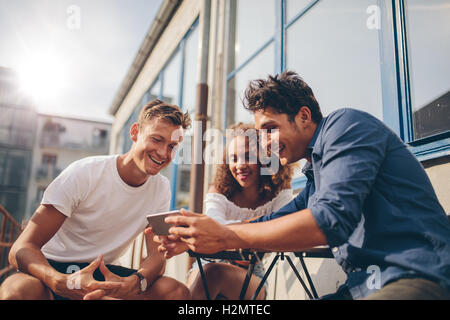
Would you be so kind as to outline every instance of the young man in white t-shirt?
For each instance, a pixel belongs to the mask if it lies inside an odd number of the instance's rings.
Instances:
[[[175,149],[181,141],[183,132],[190,124],[189,114],[182,113],[179,107],[155,99],[142,109],[138,122],[131,125],[130,134],[133,143],[130,151],[122,155],[89,157],[72,163],[46,189],[41,204],[23,232],[16,241],[10,251],[9,260],[19,271],[5,280],[0,289],[0,299],[51,299],[55,298],[84,299],[114,298],[125,299],[190,299],[190,293],[186,286],[172,278],[164,277],[165,260],[150,236],[146,234],[147,258],[142,261],[139,271],[112,264],[147,225],[146,214],[168,211],[170,203],[170,188],[168,179],[158,173],[169,164],[175,154]]]

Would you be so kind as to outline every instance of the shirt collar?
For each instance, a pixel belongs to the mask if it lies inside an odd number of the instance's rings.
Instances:
[[[307,148],[308,155],[311,156],[313,148],[316,142],[318,136],[321,130],[323,125],[324,119],[322,118],[320,122],[319,122],[312,138]]]
[[[308,160],[305,165],[304,165],[302,169],[302,173],[306,176],[308,180],[312,180],[314,179],[314,175],[312,165]]]

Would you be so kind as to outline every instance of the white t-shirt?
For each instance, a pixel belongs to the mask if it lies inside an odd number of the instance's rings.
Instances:
[[[84,158],[69,165],[46,189],[41,204],[50,204],[68,217],[55,235],[41,249],[46,258],[61,262],[92,262],[102,253],[106,264],[111,263],[123,253],[139,233],[143,231],[147,225],[146,214],[168,211],[170,204],[170,187],[168,179],[160,174],[150,176],[144,184],[138,187],[132,187],[125,183],[119,175],[117,167],[117,161],[118,155],[100,156]]]
[[[205,198],[205,214],[222,224],[236,223],[260,216],[269,214],[280,209],[294,198],[292,189],[284,189],[279,192],[277,196],[265,204],[254,209],[239,207],[231,201],[227,199],[225,195],[217,193],[208,193]]]

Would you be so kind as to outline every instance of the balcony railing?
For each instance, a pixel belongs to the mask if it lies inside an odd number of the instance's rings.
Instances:
[[[52,166],[46,166],[42,167],[39,167],[36,172],[36,180],[52,180],[56,178],[61,172],[62,170],[59,168]]]
[[[85,142],[61,141],[59,138],[51,135],[45,135],[45,134],[41,136],[40,143],[40,148],[54,148],[61,149],[80,150],[84,150],[93,152],[104,153],[108,152],[109,144],[109,139],[94,139],[91,143]]]
[[[0,205],[0,220],[1,224],[0,235],[0,283],[7,277],[10,272],[14,270],[14,267],[9,264],[8,256],[11,248],[14,242],[22,231],[22,227],[2,205]]]

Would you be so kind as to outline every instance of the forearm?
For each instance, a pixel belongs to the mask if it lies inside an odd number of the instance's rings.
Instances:
[[[149,285],[153,283],[159,276],[163,275],[165,268],[165,260],[158,257],[147,257],[147,258],[143,260],[140,267],[137,271],[141,274],[146,278]]]
[[[149,285],[153,283],[159,276],[163,275],[165,268],[165,263],[164,255],[158,251],[158,243],[153,241],[153,233],[148,233],[150,234],[145,233],[145,237],[147,252],[147,257],[142,262],[140,267],[138,271],[146,278]]]
[[[50,266],[50,265],[40,249],[32,244],[24,244],[16,243],[11,250],[9,257],[10,263],[18,270],[24,273],[29,274],[40,280],[50,288],[54,289],[58,280],[62,279],[64,275],[60,273]]]
[[[327,241],[323,233],[316,223],[309,208],[267,222],[233,225],[228,226],[230,233],[225,241],[226,249],[247,248],[251,248],[272,251],[298,251],[321,245],[326,245]]]
[[[40,280],[52,289],[56,284],[56,280],[63,280],[63,275],[50,266],[41,249],[54,235],[61,226],[67,217],[50,205],[41,205],[36,211],[31,220],[15,242],[10,251],[9,260],[14,267],[22,272],[29,274]]]

